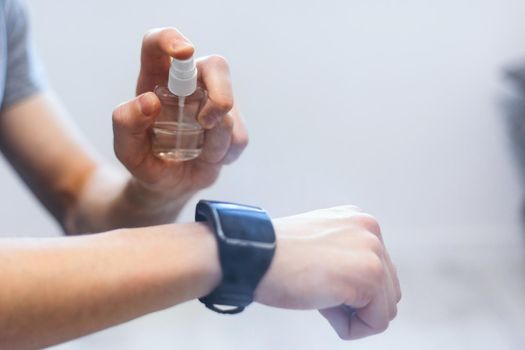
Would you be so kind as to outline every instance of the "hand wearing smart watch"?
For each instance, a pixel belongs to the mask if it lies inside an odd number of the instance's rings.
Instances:
[[[196,221],[205,221],[216,237],[222,274],[221,280],[211,293],[200,299],[208,307],[217,312],[228,313],[239,312],[253,300],[266,305],[291,309],[318,309],[343,339],[354,339],[374,334],[385,330],[391,320],[395,317],[401,294],[396,271],[384,246],[380,229],[375,219],[354,206],[345,206],[319,210],[270,221],[265,212],[258,208],[229,203],[202,201],[196,207]],[[215,304],[226,305],[233,308],[224,310]],[[252,271],[253,277],[248,283],[246,278]],[[260,243],[264,244],[256,249],[252,246]],[[275,231],[275,245],[273,238]]]

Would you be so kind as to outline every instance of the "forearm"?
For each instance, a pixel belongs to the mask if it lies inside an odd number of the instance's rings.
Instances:
[[[43,239],[4,239],[0,241],[0,272],[4,281],[0,296],[0,343],[7,348],[40,348],[81,336],[209,293],[220,280],[220,271],[214,237],[203,224],[166,225],[140,229],[125,229],[96,235]]]
[[[49,91],[26,99],[0,113],[0,149],[33,192],[68,233],[99,232],[117,228],[142,226],[172,222],[191,194],[187,193],[173,194],[168,198],[159,193],[152,193],[134,184],[128,172],[111,170],[104,160],[93,151],[77,129],[68,122],[67,112],[61,106],[59,101]],[[39,122],[35,123],[35,117]]]
[[[74,234],[89,232],[98,232],[125,227],[139,227],[162,224],[173,222],[193,193],[180,193],[176,195],[172,193],[167,195],[149,190],[127,173],[117,171],[106,166],[100,165],[94,169],[79,192],[77,201],[70,206],[63,220],[63,227],[67,233]]]

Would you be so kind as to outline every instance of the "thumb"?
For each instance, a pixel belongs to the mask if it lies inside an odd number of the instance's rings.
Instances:
[[[129,169],[133,169],[149,155],[151,151],[149,129],[155,120],[160,111],[160,101],[154,93],[150,92],[146,92],[129,101],[118,106],[114,111],[112,117],[113,122],[114,144],[114,148],[117,158]]]

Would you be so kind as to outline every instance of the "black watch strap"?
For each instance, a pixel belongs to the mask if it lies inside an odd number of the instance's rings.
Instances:
[[[222,272],[222,280],[218,287],[208,295],[199,299],[210,309],[220,313],[234,314],[240,312],[253,301],[254,291],[269,267],[275,251],[275,232],[270,218],[264,210],[256,207],[224,202],[202,200],[197,204],[195,217],[196,221],[204,221],[209,224],[215,234],[218,244],[219,256]],[[217,306],[218,305],[230,307],[226,309]]]

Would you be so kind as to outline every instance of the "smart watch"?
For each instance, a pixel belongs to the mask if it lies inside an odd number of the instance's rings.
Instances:
[[[196,207],[195,220],[199,222],[206,222],[213,231],[218,244],[219,258],[222,271],[222,279],[219,285],[208,295],[199,299],[208,308],[219,313],[230,314],[239,313],[253,301],[254,292],[260,281],[268,269],[273,258],[276,246],[275,232],[271,220],[266,212],[261,208],[233,203],[205,200],[200,200]]]

